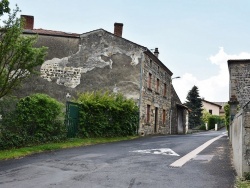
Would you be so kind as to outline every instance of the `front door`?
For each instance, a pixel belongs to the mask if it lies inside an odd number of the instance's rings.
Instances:
[[[158,117],[158,109],[159,108],[155,107],[155,121],[154,130],[155,134],[157,131]]]

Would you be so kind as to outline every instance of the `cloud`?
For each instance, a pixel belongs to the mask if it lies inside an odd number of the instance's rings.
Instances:
[[[199,89],[199,92],[200,96],[205,98],[206,100],[214,102],[227,102],[229,99],[229,74],[227,62],[230,59],[250,59],[250,53],[246,52],[242,52],[238,54],[228,54],[225,52],[223,47],[220,47],[219,52],[216,54],[209,57],[209,61],[213,64],[217,65],[219,70],[217,75],[211,76],[211,77],[207,79],[201,80],[197,78],[190,73],[186,73],[179,79],[173,81],[173,84],[176,91],[178,95],[182,102],[186,102],[186,97],[188,93],[195,84]]]

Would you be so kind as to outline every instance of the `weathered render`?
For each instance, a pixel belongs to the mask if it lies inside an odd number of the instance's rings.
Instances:
[[[250,60],[228,60],[228,64],[230,76],[230,89],[229,87],[230,99],[229,103],[230,105],[230,110],[231,120],[229,132],[230,134],[230,140],[232,144],[233,152],[233,159],[235,168],[237,172],[238,176],[242,177],[250,173]]]
[[[114,34],[102,29],[96,30],[81,34],[60,32],[41,29],[34,29],[32,24],[24,30],[24,35],[31,35],[38,34],[38,39],[37,46],[48,46],[48,54],[45,61],[39,69],[41,75],[33,77],[24,84],[22,88],[15,92],[21,97],[34,93],[45,93],[65,103],[66,97],[76,97],[78,93],[89,91],[104,90],[109,90],[115,93],[120,92],[124,94],[127,98],[132,98],[138,104],[140,111],[140,119],[138,132],[140,135],[155,134],[170,134],[171,87],[171,79],[172,73],[158,58],[159,53],[157,47],[154,53],[142,46],[123,38],[122,33],[123,24],[119,23],[115,23]],[[28,21],[34,19],[32,16],[23,16]]]

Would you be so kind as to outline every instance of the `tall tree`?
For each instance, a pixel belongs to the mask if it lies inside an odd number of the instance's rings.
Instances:
[[[199,92],[198,87],[194,86],[193,87],[189,92],[186,99],[187,99],[186,103],[184,104],[192,111],[189,114],[189,127],[192,128],[197,127],[195,126],[200,126],[202,122],[201,117],[202,119],[202,101],[199,95]]]
[[[0,16],[1,16],[5,13],[9,13],[10,11],[9,5],[9,1],[7,0],[1,0],[0,5]]]
[[[33,37],[23,36],[23,29],[24,21],[17,17],[17,13],[21,11],[19,9],[16,5],[16,9],[10,12],[9,5],[9,0],[0,0],[0,20],[5,14],[8,18],[1,22],[0,29],[0,98],[10,93],[15,87],[19,86],[22,81],[26,78],[32,74],[36,73],[35,68],[36,67],[44,62],[44,58],[46,54],[46,47],[36,48],[34,46],[37,40],[37,36]]]

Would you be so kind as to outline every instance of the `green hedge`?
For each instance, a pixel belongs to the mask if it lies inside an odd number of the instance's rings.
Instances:
[[[47,142],[61,140],[66,138],[66,131],[62,112],[64,107],[63,104],[48,96],[44,94],[36,94],[23,98],[18,101],[13,99],[3,99],[0,103],[0,114],[3,114],[2,119],[0,123],[0,149],[4,149],[13,148]],[[12,105],[8,111],[8,105],[12,100],[17,105]]]
[[[208,119],[208,130],[213,129],[215,128],[215,124],[219,125],[218,126],[218,128],[222,127],[224,124],[224,118],[221,117],[216,115],[211,115]]]
[[[132,135],[136,134],[137,127],[139,122],[138,108],[135,103],[132,99],[127,99],[121,94],[113,94],[109,92],[104,92],[98,91],[98,92],[86,93],[80,94],[75,102],[79,103],[80,112],[79,125],[79,132],[80,136],[87,137],[106,137],[125,136]]]

